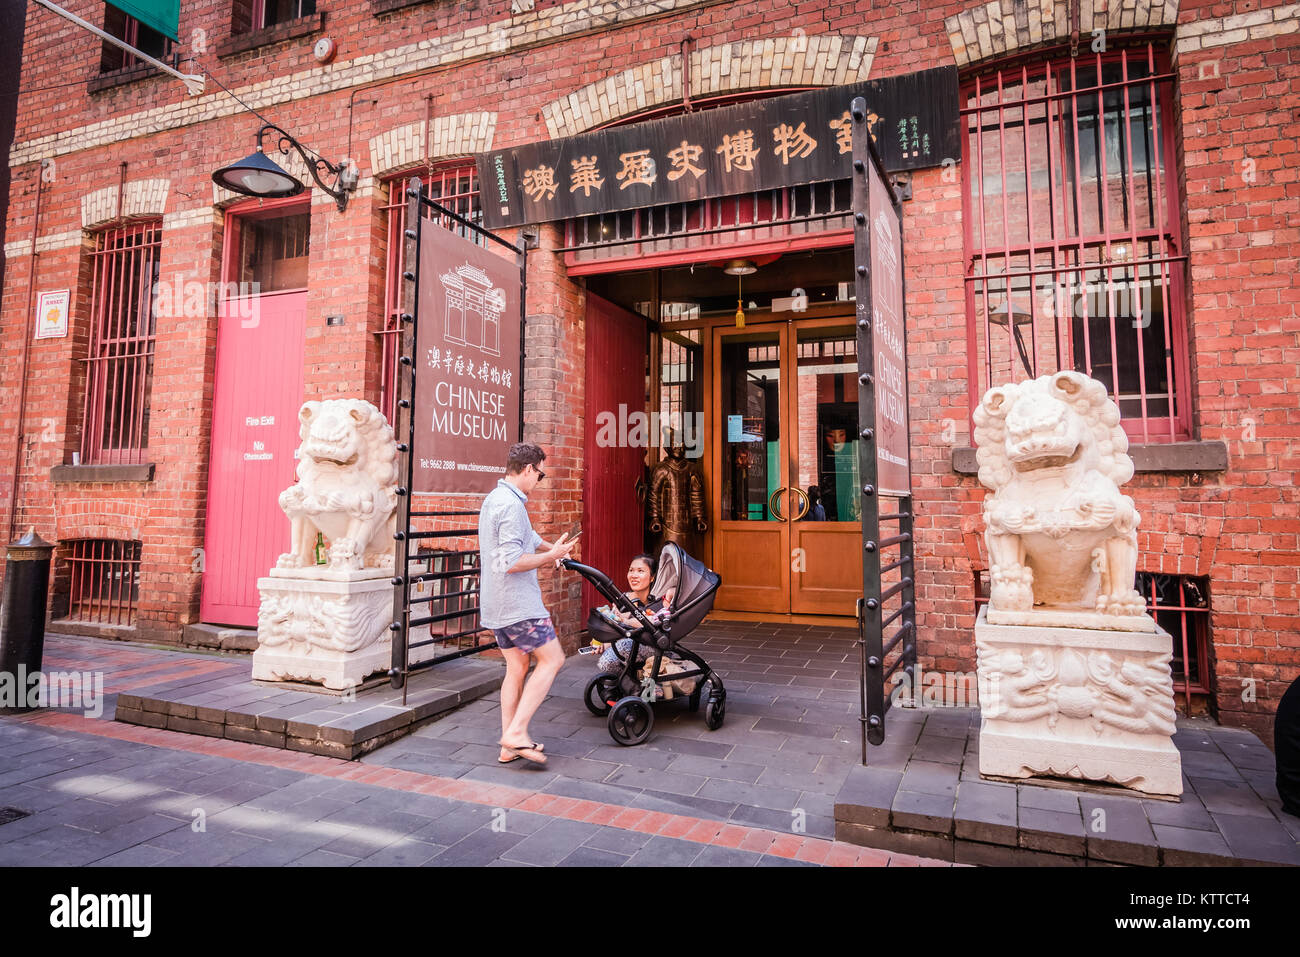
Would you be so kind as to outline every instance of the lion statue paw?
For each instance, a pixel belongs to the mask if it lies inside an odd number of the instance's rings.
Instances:
[[[997,607],[1009,610],[1026,611],[1033,608],[1033,570],[1026,566],[993,566],[990,571],[991,585],[990,599]]]
[[[363,566],[363,556],[357,552],[353,542],[347,539],[341,539],[330,545],[329,552],[329,566],[334,567],[340,567],[360,570]]]
[[[1099,595],[1097,602],[1097,611],[1118,616],[1129,616],[1142,615],[1146,613],[1146,603],[1141,594],[1135,590],[1130,590],[1118,596]]]

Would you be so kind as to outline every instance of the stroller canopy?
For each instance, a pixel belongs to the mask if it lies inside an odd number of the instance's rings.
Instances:
[[[670,589],[676,591],[670,611],[674,615],[695,605],[705,597],[712,594],[720,586],[720,577],[696,559],[688,555],[675,543],[670,542],[663,547],[651,593],[654,598],[662,598]]]

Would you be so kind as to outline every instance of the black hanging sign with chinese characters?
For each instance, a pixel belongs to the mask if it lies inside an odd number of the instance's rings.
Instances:
[[[774,97],[477,155],[485,226],[497,228],[850,178],[852,137],[846,105],[856,97],[866,98],[872,141],[889,171],[934,167],[960,157],[957,68],[943,67],[894,77]]]

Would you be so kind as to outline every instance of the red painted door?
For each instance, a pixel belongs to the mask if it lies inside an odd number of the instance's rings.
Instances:
[[[262,295],[253,300],[232,300],[219,318],[201,610],[202,622],[255,627],[259,602],[256,580],[266,575],[290,543],[290,524],[278,504],[278,495],[296,481],[299,411],[303,400],[304,372],[305,290]]]
[[[585,464],[581,553],[582,561],[607,573],[618,587],[626,589],[626,570],[631,559],[643,550],[643,509],[636,496],[636,484],[643,474],[646,451],[643,441],[633,445],[628,439],[638,440],[635,416],[645,416],[645,367],[647,351],[647,332],[644,318],[588,293],[586,316],[586,421],[584,445]],[[591,586],[583,583],[584,610],[605,602]],[[648,423],[638,434],[648,438]]]

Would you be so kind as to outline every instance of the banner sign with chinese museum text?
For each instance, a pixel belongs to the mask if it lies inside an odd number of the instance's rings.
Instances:
[[[900,218],[894,207],[893,193],[873,163],[869,167],[870,301],[874,351],[873,361],[876,414],[877,485],[880,495],[910,496],[910,438],[908,421],[907,361],[905,344],[902,247]]]
[[[958,85],[956,67],[945,67],[877,80],[773,97],[477,155],[485,226],[498,228],[850,178],[852,135],[847,105],[857,96],[867,99],[872,140],[888,171],[935,167],[960,157]]]
[[[508,450],[520,435],[520,322],[522,289],[519,263],[463,238],[432,219],[420,219],[418,321],[413,361],[417,364],[413,413],[415,440],[411,483],[415,492],[487,493],[496,487],[498,479],[504,476]]]

